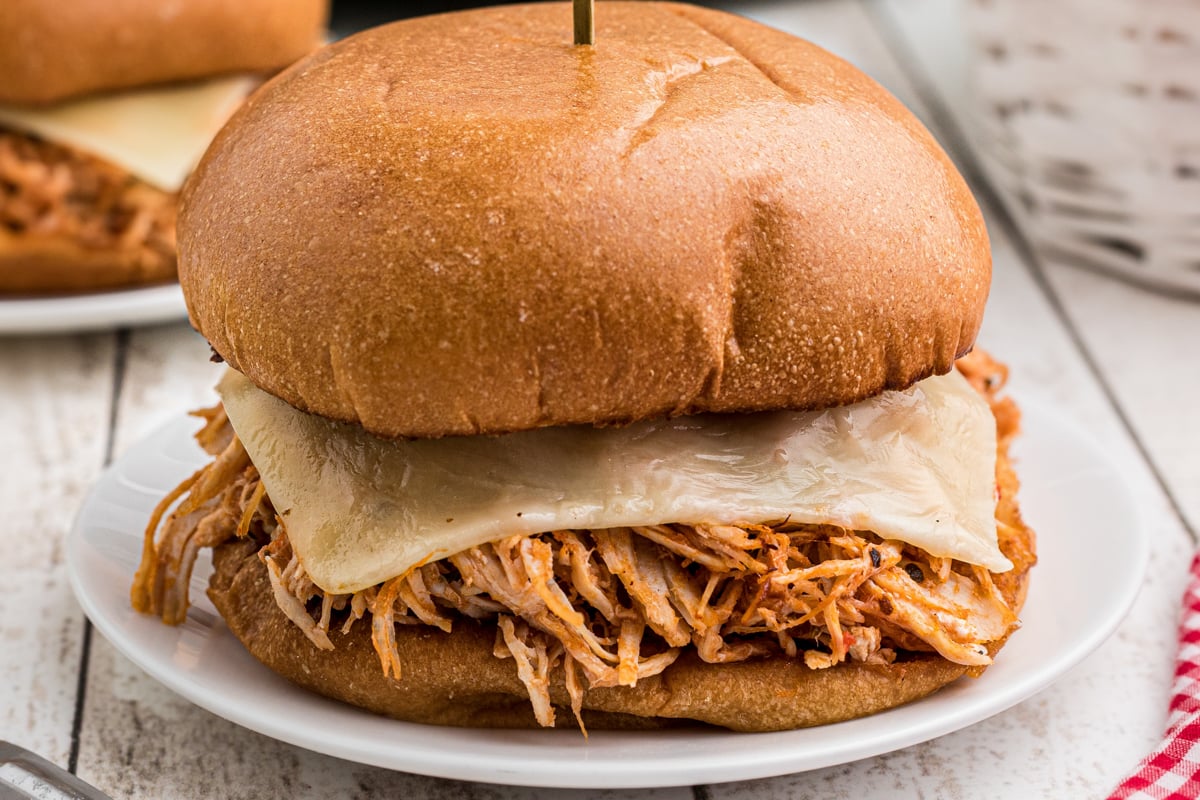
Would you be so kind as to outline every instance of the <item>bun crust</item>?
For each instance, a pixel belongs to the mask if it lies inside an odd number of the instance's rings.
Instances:
[[[175,257],[142,249],[119,248],[99,249],[85,246],[69,236],[24,236],[7,232],[0,227],[0,295],[88,292],[169,282],[175,279]]]
[[[0,76],[0,103],[41,105],[88,93],[198,78],[235,71],[268,72],[290,64],[318,45],[326,22],[328,0],[182,0],[167,5],[157,0],[74,0],[62,4],[39,0],[3,0],[0,9]]]
[[[405,721],[466,727],[531,728],[539,727],[513,660],[494,657],[495,630],[464,618],[456,620],[451,634],[426,626],[397,626],[395,634],[404,673],[399,681],[385,677],[372,647],[368,620],[359,621],[348,635],[331,629],[332,652],[319,650],[289,621],[273,600],[269,579],[252,543],[233,541],[214,550],[215,571],[207,593],[233,632],[260,662],[299,686],[371,711]],[[588,689],[583,700],[588,728],[662,728],[688,720],[744,731],[775,731],[826,724],[871,714],[924,697],[966,673],[967,668],[928,654],[883,668],[847,662],[827,670],[811,670],[798,660],[779,657],[728,664],[704,664],[690,651],[658,676],[640,680],[634,687]],[[551,696],[557,707],[556,727],[575,727],[560,668],[552,677]]]
[[[725,13],[678,4],[606,2],[596,15],[596,47],[572,47],[569,3],[490,8],[395,23],[343,40],[303,60],[258,92],[219,136],[184,191],[179,229],[180,273],[192,321],[234,368],[296,407],[392,437],[492,433],[571,423],[617,423],[665,414],[822,407],[855,401],[949,369],[973,345],[990,281],[990,259],[983,219],[962,178],[926,130],[898,101],[853,67],[808,42]]]

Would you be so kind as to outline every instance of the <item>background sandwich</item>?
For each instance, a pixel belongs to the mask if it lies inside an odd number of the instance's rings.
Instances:
[[[176,272],[175,227],[177,191],[217,130],[264,74],[278,70],[313,49],[323,33],[328,0],[185,0],[165,5],[154,0],[87,1],[59,4],[28,0],[6,0],[0,10],[0,178],[0,294],[87,291],[172,280]]]
[[[995,398],[1004,369],[972,349],[986,297],[991,265],[981,214],[952,164],[911,114],[860,72],[811,44],[731,15],[672,3],[603,3],[594,48],[571,47],[569,5],[539,3],[426,18],[370,30],[315,53],[259,92],[219,135],[184,192],[180,273],[193,322],[231,368],[199,439],[217,458],[159,504],[133,591],[134,606],[177,623],[186,615],[188,578],[198,549],[216,547],[210,595],[235,634],[269,667],[313,690],[407,720],[472,725],[652,725],[686,718],[744,730],[774,730],[846,719],[907,702],[987,665],[1015,626],[1033,556],[1033,534],[1020,522],[1006,449],[1018,422],[1012,403]]]

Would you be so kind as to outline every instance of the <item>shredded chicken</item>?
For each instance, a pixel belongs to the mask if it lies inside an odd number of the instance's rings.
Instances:
[[[81,151],[0,127],[0,230],[22,235],[68,237],[89,248],[135,252],[147,266],[175,261],[175,240],[176,196],[146,184],[119,167]]]
[[[782,521],[767,525],[668,525],[600,530],[564,530],[500,539],[427,564],[353,595],[327,595],[306,577],[252,465],[219,409],[200,413],[208,422],[197,438],[217,458],[162,501],[146,530],[145,552],[132,592],[134,606],[176,624],[187,608],[187,581],[197,550],[240,535],[256,538],[278,606],[318,648],[334,647],[327,633],[336,621],[344,632],[370,611],[372,640],[384,673],[400,679],[403,667],[395,636],[397,624],[421,624],[450,631],[459,616],[496,622],[496,654],[514,659],[541,725],[554,724],[550,675],[561,666],[572,709],[579,723],[585,687],[631,686],[668,668],[689,646],[706,663],[728,663],[781,652],[819,670],[848,660],[871,664],[891,664],[901,651],[934,652],[953,662],[978,668],[991,662],[989,646],[1004,639],[1018,623],[1000,588],[1007,577],[863,531]],[[1007,465],[1003,447],[1017,420],[1015,407],[993,398],[1003,380],[1003,370],[985,356],[975,356],[959,366],[994,405],[1002,434],[997,488],[1000,512],[1013,500],[1000,492]],[[1021,574],[1034,561],[1018,530],[1000,521],[1000,544]],[[181,496],[183,500],[167,520],[156,542],[161,516]]]
[[[266,554],[262,559],[267,569],[274,597],[278,606],[299,629],[319,648],[325,650],[334,650],[333,644],[328,640],[327,629],[323,630],[313,621],[304,604],[289,586],[275,559]]]

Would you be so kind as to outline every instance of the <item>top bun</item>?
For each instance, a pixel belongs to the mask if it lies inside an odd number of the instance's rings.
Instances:
[[[822,407],[855,401],[947,370],[975,341],[990,280],[989,250],[982,215],[959,174],[927,131],[901,104],[860,71],[808,42],[729,14],[670,3],[599,2],[594,47],[573,47],[571,6],[560,3],[489,8],[393,23],[320,50],[261,88],[222,131],[185,188],[179,226],[180,276],[193,323],[232,366],[291,405],[390,437],[496,433],[567,423],[617,423],[664,414]]]
[[[40,105],[90,93],[205,77],[228,72],[265,72],[285,67],[317,46],[324,31],[329,0],[67,0],[0,0],[0,103]]]

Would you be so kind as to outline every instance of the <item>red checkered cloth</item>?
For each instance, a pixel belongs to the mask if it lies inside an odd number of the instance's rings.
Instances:
[[[1179,632],[1179,648],[1170,704],[1167,730],[1159,747],[1142,761],[1138,766],[1110,795],[1109,800],[1196,800],[1200,795],[1200,553],[1192,561],[1189,584],[1185,593]]]

